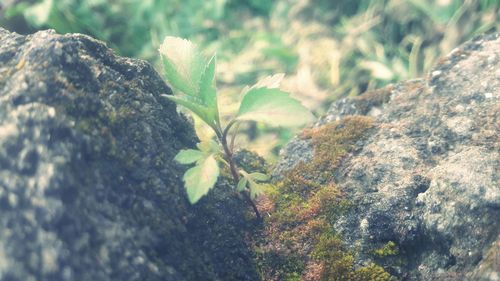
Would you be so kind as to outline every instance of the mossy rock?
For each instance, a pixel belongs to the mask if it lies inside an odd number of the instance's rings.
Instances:
[[[150,65],[143,61],[118,57],[102,43],[83,35],[75,34],[59,35],[51,31],[42,31],[32,35],[23,36],[0,29],[0,280],[173,280],[257,280],[257,273],[245,241],[247,206],[238,200],[224,182],[194,207],[188,203],[181,179],[185,168],[172,161],[179,149],[194,146],[196,139],[192,126],[177,112],[174,104],[161,98],[160,94],[171,94],[170,90]]]
[[[391,276],[380,266],[373,264],[359,267],[355,265],[356,252],[345,246],[342,237],[335,233],[333,225],[351,206],[343,197],[334,180],[334,172],[346,157],[356,151],[357,144],[368,136],[373,126],[373,118],[361,116],[352,116],[336,122],[331,122],[305,131],[298,137],[311,143],[314,157],[310,160],[301,162],[287,172],[276,183],[276,191],[267,194],[274,205],[265,223],[264,235],[256,244],[256,249],[261,254],[258,258],[264,280],[306,280],[310,281],[345,280],[390,280]]]
[[[350,99],[345,99],[335,102],[330,109],[312,128],[298,136],[285,147],[274,174],[278,182],[278,190],[273,193],[276,199],[268,232],[281,234],[270,237],[262,248],[280,253],[285,257],[292,249],[301,254],[307,262],[301,275],[304,280],[384,280],[391,278],[406,280],[491,280],[500,275],[499,267],[494,265],[493,252],[497,250],[500,210],[500,193],[498,177],[499,142],[498,133],[500,85],[500,33],[479,36],[457,48],[444,58],[423,78],[406,81]],[[314,216],[304,216],[304,210],[311,209],[309,200],[316,191],[327,188],[335,189],[338,195],[335,200],[331,200],[330,214],[324,214],[317,208]],[[352,119],[369,118],[373,122],[369,129],[363,130],[363,126],[354,126],[365,133],[344,145],[339,133]],[[282,238],[286,232],[287,244]]]

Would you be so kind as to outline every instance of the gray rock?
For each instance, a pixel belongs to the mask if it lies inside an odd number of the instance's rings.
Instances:
[[[118,57],[102,43],[81,34],[56,35],[53,31],[42,31],[29,36],[23,36],[0,29],[0,281],[66,280],[255,280],[257,275],[243,239],[244,204],[231,196],[223,186],[193,207],[187,202],[181,180],[184,168],[171,160],[180,148],[193,146],[196,139],[190,124],[177,113],[173,103],[160,99],[160,95],[171,91],[147,62]]]
[[[351,157],[345,160],[335,172],[335,182],[354,206],[337,220],[334,227],[336,232],[340,233],[348,246],[360,253],[356,261],[359,266],[373,261],[381,263],[393,274],[405,280],[500,280],[500,187],[499,180],[500,154],[500,119],[500,81],[497,72],[500,67],[500,33],[476,38],[453,51],[450,55],[442,59],[426,78],[400,83],[385,90],[389,95],[380,102],[359,107],[360,98],[340,101],[332,105],[328,115],[321,119],[316,126],[353,114],[372,115],[376,121],[376,127]],[[283,160],[278,166],[280,174],[294,167],[300,160],[300,154],[312,155],[311,146],[304,152],[307,143],[300,143],[298,152],[295,141],[283,150]],[[390,241],[398,245],[400,254],[391,261],[377,260],[369,253]]]

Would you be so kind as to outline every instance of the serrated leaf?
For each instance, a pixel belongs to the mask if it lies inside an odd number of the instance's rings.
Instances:
[[[216,92],[215,83],[215,76],[216,56],[214,55],[210,60],[206,66],[200,80],[199,87],[199,95],[203,103],[209,110],[210,118],[213,120],[218,120],[218,109]]]
[[[269,76],[268,76],[258,81],[259,82],[252,87],[254,88],[279,88],[282,81],[285,75],[284,73],[280,73]]]
[[[215,54],[206,65],[205,60],[194,44],[187,40],[175,37],[166,37],[159,50],[161,55],[166,77],[171,86],[175,89],[187,95],[183,97],[172,97],[168,96],[168,98],[187,108],[214,129],[219,122],[219,117],[214,77],[215,73],[216,58]]]
[[[264,187],[263,189],[262,185],[258,184],[253,181],[249,181],[248,183],[250,191],[250,196],[252,200],[256,198],[259,195],[263,193],[264,193]]]
[[[167,36],[161,45],[159,50],[163,64],[166,78],[171,85],[173,87],[187,95],[194,96],[198,96],[199,92],[199,83],[202,75],[205,69],[205,62],[201,54],[193,43],[188,40],[176,37]]]
[[[210,155],[202,161],[198,161],[197,165],[186,171],[183,178],[188,197],[191,204],[195,204],[200,198],[207,194],[210,189],[213,188],[216,182],[219,175],[219,168],[217,163],[213,155]]]
[[[212,127],[208,126],[205,121],[201,119],[201,118],[194,114],[192,114],[193,119],[194,127],[196,134],[200,140],[201,141],[206,141],[212,139],[216,136],[215,132]]]
[[[198,149],[206,154],[211,154],[218,153],[220,150],[220,148],[217,142],[216,142],[212,139],[208,139],[210,140],[203,141],[198,143],[197,146]]]
[[[285,75],[284,73],[280,73],[270,76],[268,76],[260,80],[254,85],[251,87],[246,86],[241,93],[246,94],[250,89],[259,88],[270,88],[268,89],[275,88],[279,88],[282,81]]]
[[[298,101],[292,98],[286,93],[278,89],[260,88],[251,88],[243,98],[236,119],[239,120],[247,120],[261,122],[276,126],[300,126],[313,121],[314,117],[311,112]]]
[[[239,191],[240,192],[245,190],[247,185],[248,180],[244,177],[241,177],[237,185],[237,191]]]
[[[252,179],[256,181],[268,181],[270,177],[267,175],[262,173],[254,172],[255,173],[250,173],[249,176]]]
[[[181,164],[190,164],[198,161],[202,159],[204,156],[203,152],[199,150],[189,149],[185,149],[187,150],[180,150],[176,156],[175,156],[174,160]]]

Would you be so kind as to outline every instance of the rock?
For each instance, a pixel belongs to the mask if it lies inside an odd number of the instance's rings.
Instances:
[[[355,265],[360,266],[374,262],[383,266],[389,273],[403,280],[500,280],[500,185],[499,180],[500,150],[500,80],[496,72],[500,66],[500,33],[476,38],[460,47],[439,62],[426,78],[407,81],[373,93],[334,103],[327,115],[318,121],[317,127],[353,114],[373,116],[375,126],[333,172],[334,182],[351,207],[336,219],[332,226],[332,231],[341,235],[344,245],[356,253]],[[282,177],[302,161],[299,153],[314,160],[314,153],[310,140],[297,138],[284,149],[276,173]],[[399,254],[386,258],[376,257],[374,253],[389,243],[396,243]]]
[[[246,206],[236,199],[222,186],[193,207],[187,202],[181,178],[185,168],[171,160],[180,148],[193,146],[196,140],[192,127],[185,119],[177,114],[173,103],[160,99],[160,95],[171,91],[147,62],[118,57],[102,43],[81,34],[56,35],[53,31],[42,31],[26,37],[0,29],[0,280],[10,281],[51,280],[254,280],[258,278],[249,252],[243,240],[246,210],[240,206]]]
[[[314,126],[316,128],[324,125],[330,122],[337,121],[347,116],[360,115],[372,116],[374,117],[380,114],[381,108],[388,100],[393,87],[392,84],[386,88],[367,93],[361,96],[350,99],[343,99],[336,102],[331,105],[326,115],[321,117]],[[285,173],[301,161],[310,161],[313,157],[313,149],[309,141],[304,140],[299,137],[295,137],[281,150],[280,160],[275,166],[272,173],[274,179],[281,179]]]

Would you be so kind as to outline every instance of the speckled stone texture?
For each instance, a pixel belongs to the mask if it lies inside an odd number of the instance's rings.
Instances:
[[[241,224],[245,224],[245,206],[221,187],[194,207],[187,202],[181,179],[185,169],[171,160],[180,148],[193,146],[196,140],[190,123],[176,113],[175,105],[158,97],[171,91],[149,64],[143,61],[118,57],[102,43],[86,36],[77,34],[59,35],[51,31],[42,31],[26,37],[0,29],[0,281],[79,280],[83,281],[130,280],[257,280],[257,275],[244,242]]]
[[[499,33],[479,37],[461,46],[439,61],[427,77],[402,83],[349,100],[343,100],[333,104],[327,115],[320,120],[316,126],[354,114],[373,116],[377,126],[366,139],[358,143],[354,153],[345,159],[335,173],[336,184],[344,192],[352,207],[334,224],[335,231],[341,234],[346,244],[359,253],[356,264],[361,265],[374,261],[385,265],[389,272],[403,280],[500,280],[500,184],[499,180],[500,154],[500,37]],[[311,158],[311,146],[303,139],[291,143],[284,151],[276,173],[281,175],[299,162],[301,153]],[[374,258],[372,250],[379,248],[390,241],[395,242],[399,248],[399,255],[382,260]]]

